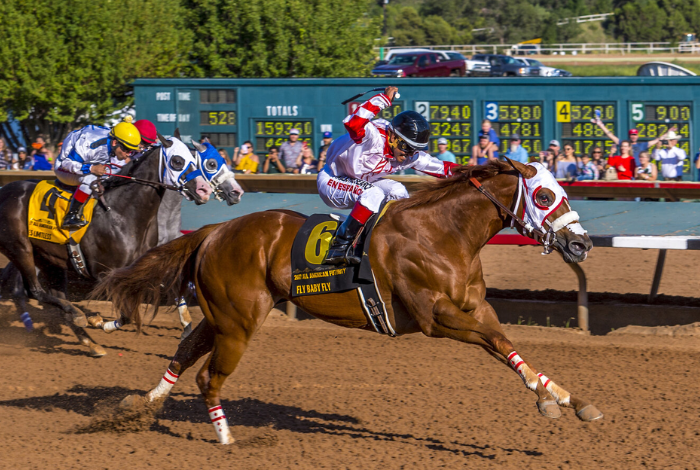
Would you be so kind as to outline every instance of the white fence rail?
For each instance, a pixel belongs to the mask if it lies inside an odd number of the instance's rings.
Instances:
[[[597,21],[603,21],[609,16],[614,16],[614,13],[605,13],[601,14],[595,14],[569,18],[565,18],[557,22],[559,26],[567,24],[570,22],[581,23]]]
[[[583,43],[519,45],[515,44],[489,44],[455,45],[417,46],[407,46],[385,47],[384,52],[394,49],[417,48],[456,51],[468,56],[480,53],[503,54],[513,55],[518,53],[519,47],[524,52],[531,53],[561,55],[598,54],[622,54],[645,53],[649,54],[664,53],[700,53],[700,44],[682,43],[674,45],[669,42],[646,42],[642,43]]]

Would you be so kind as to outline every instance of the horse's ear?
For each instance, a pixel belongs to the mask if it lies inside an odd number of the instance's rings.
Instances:
[[[182,140],[181,137],[179,130],[179,128],[176,128],[173,135],[175,135],[173,136],[179,140]]]
[[[157,134],[158,138],[164,147],[168,148],[172,146],[173,144],[173,142],[169,140],[166,139],[163,135],[158,132]]]
[[[533,166],[529,166],[524,164],[520,162],[514,161],[504,156],[505,160],[518,172],[526,179],[529,179],[533,177],[537,174],[537,170]]]
[[[202,144],[193,139],[192,142],[192,143],[194,147],[198,152],[202,153],[206,151],[206,146],[205,146]]]

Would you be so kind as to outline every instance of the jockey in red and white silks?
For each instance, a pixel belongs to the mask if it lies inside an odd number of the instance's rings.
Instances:
[[[343,121],[348,133],[332,142],[327,153],[327,163],[317,177],[318,192],[327,205],[340,209],[352,209],[351,213],[338,230],[326,258],[325,264],[358,263],[361,259],[353,254],[352,246],[358,233],[372,214],[377,213],[384,200],[408,198],[408,192],[402,184],[382,177],[405,169],[412,168],[436,177],[452,176],[451,170],[456,164],[439,160],[423,151],[427,146],[430,135],[430,128],[424,117],[414,111],[406,111],[399,114],[390,122],[383,119],[372,120],[381,110],[389,107],[398,88],[388,86],[384,93],[378,94],[359,107]]]

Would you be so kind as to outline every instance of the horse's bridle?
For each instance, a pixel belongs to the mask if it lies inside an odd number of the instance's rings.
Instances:
[[[512,210],[506,206],[487,190],[483,186],[476,178],[470,176],[469,180],[476,188],[480,192],[484,195],[511,217],[511,228],[515,222],[531,235],[533,239],[539,242],[544,247],[543,255],[549,255],[553,250],[553,245],[556,240],[556,235],[555,226],[559,227],[557,230],[564,226],[571,221],[562,224],[564,217],[572,212],[567,213],[556,219],[553,223],[549,224],[549,229],[545,231],[532,225],[531,223],[527,222],[515,214],[519,206],[523,192],[523,186],[522,175],[518,175],[518,187],[514,210]]]

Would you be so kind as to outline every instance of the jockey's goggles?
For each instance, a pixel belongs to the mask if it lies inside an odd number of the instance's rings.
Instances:
[[[405,141],[397,136],[396,148],[397,148],[401,151],[408,154],[412,154],[416,152],[417,150],[410,145]]]
[[[117,143],[120,149],[124,152],[130,157],[134,155],[138,152],[138,149],[131,149],[124,145],[121,141],[117,140]]]

